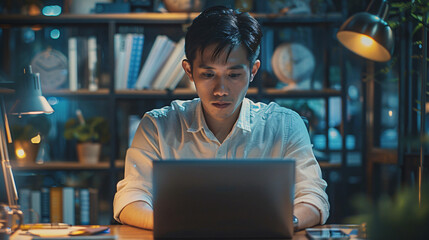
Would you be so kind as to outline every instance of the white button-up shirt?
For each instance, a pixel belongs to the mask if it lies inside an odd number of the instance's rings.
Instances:
[[[205,121],[200,99],[196,99],[187,101],[174,100],[170,106],[148,112],[144,115],[136,132],[132,143],[126,154],[125,167],[125,177],[117,185],[117,192],[114,199],[114,218],[119,221],[119,214],[127,204],[137,201],[145,201],[152,207],[152,161],[166,159],[214,159],[273,158],[294,159],[296,163],[295,204],[302,203],[308,203],[318,208],[321,214],[321,224],[325,223],[329,215],[329,203],[325,189],[327,185],[321,176],[321,170],[314,156],[307,129],[300,116],[292,110],[282,107],[275,103],[266,104],[262,103],[255,103],[245,97],[243,101],[239,117],[233,128],[222,144],[209,129]]]

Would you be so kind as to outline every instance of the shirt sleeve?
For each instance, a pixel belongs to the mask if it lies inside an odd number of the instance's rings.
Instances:
[[[319,211],[321,215],[320,224],[324,224],[329,216],[329,209],[330,207],[327,195],[325,191],[327,184],[325,180],[323,180],[320,167],[314,156],[310,140],[307,129],[302,119],[295,111],[290,118],[289,127],[286,141],[288,145],[285,158],[295,159],[296,163],[296,170],[295,197],[294,204],[303,203],[307,203],[316,207]]]
[[[113,208],[114,210],[114,219],[120,222],[119,216],[123,208],[130,203],[137,201],[143,201],[147,203],[152,207],[152,160],[156,159],[160,159],[160,154],[158,144],[158,133],[154,119],[147,114],[145,114],[140,123],[133,140],[131,146],[126,153],[125,164],[124,179],[118,182],[117,187],[117,191],[114,198]]]

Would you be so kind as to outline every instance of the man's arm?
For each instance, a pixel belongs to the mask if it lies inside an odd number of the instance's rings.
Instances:
[[[310,227],[314,226],[320,223],[320,218],[321,218],[319,210],[317,208],[310,204],[304,203],[299,203],[294,206],[294,214],[298,219],[298,228],[299,230]]]
[[[129,204],[124,207],[119,216],[120,221],[125,224],[130,225],[141,228],[152,230],[153,228],[153,209],[146,202],[142,201],[137,201]]]

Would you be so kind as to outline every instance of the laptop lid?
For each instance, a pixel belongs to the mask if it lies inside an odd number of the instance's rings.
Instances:
[[[294,160],[183,160],[153,161],[153,172],[154,238],[291,238],[293,234],[293,222],[292,224],[294,194],[295,164]]]

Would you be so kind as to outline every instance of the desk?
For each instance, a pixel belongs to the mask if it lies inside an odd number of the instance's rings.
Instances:
[[[111,229],[111,234],[113,235],[117,235],[117,240],[133,240],[137,239],[146,240],[153,240],[153,232],[151,231],[133,227],[125,225],[112,225],[108,227],[112,228]],[[306,234],[304,230],[301,231],[297,232],[296,232],[292,239],[295,240],[307,240]],[[329,228],[334,227],[332,228],[343,227],[348,227],[348,225],[324,225],[322,226],[317,226],[317,228]]]

